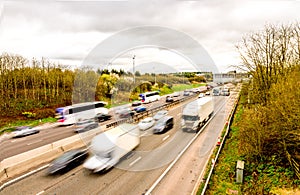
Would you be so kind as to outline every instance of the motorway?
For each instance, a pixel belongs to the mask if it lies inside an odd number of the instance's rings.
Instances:
[[[141,144],[137,147],[135,151],[122,160],[118,165],[107,173],[103,174],[94,174],[80,166],[63,175],[48,176],[45,169],[36,173],[4,189],[1,194],[70,194],[142,194],[146,192],[155,181],[195,135],[194,133],[183,132],[180,127],[182,109],[184,105],[180,104],[169,110],[169,114],[174,116],[175,125],[173,129],[164,134],[157,135],[153,135],[151,129],[146,131],[141,131]],[[202,171],[210,152],[215,145],[217,138],[224,126],[226,119],[226,113],[228,109],[226,105],[228,97],[219,96],[213,98],[215,105],[215,115],[196,140],[197,144],[197,155],[192,157],[193,161],[189,161],[196,165],[198,172],[197,174],[192,171],[193,178],[188,179],[189,183],[193,183],[197,176]],[[180,186],[183,179],[177,175],[177,177],[171,177],[174,181],[171,189],[166,193],[163,183],[159,185],[153,194],[186,194],[187,189],[185,185],[181,186],[182,191],[176,190]]]
[[[45,129],[41,129],[40,133],[20,138],[11,139],[7,139],[2,141],[0,141],[0,161],[11,156],[13,156],[30,150],[44,145],[50,144],[56,141],[75,135],[74,131],[75,127],[72,125],[73,126],[61,127],[58,126]],[[148,104],[143,104],[146,106],[148,110],[155,107],[165,104],[165,99],[163,96],[159,101]],[[115,114],[113,109],[109,111],[112,116],[113,116],[111,120],[100,123],[99,124],[102,128],[104,130],[106,129],[105,125],[118,119],[116,114]],[[176,100],[182,98],[182,97],[183,96],[174,98],[174,100]]]

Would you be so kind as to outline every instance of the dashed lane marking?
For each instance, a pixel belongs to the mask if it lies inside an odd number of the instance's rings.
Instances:
[[[168,135],[164,137],[163,140],[164,141],[170,137],[170,135]]]
[[[32,142],[27,144],[27,145],[31,145],[42,141],[42,139],[34,142]]]
[[[129,164],[129,166],[131,166],[135,164],[137,162],[142,158],[140,155],[139,157]]]

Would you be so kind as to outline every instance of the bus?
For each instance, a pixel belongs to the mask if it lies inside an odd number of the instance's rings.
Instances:
[[[141,93],[139,96],[142,103],[150,103],[156,101],[158,101],[160,98],[159,92],[157,91],[153,91],[149,92]]]
[[[107,105],[107,102],[101,101],[96,101],[94,102],[87,102],[83,103],[75,104],[69,106],[57,108],[55,111],[56,112],[56,116],[54,116],[58,119],[58,123],[61,125],[67,125],[74,124],[79,121],[87,119],[94,119],[98,113],[108,114],[108,109],[104,107]]]

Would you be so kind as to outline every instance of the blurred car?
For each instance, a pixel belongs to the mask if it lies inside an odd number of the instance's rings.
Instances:
[[[153,118],[155,119],[153,120],[158,120],[162,118],[163,117],[168,114],[168,111],[166,110],[161,110],[159,111],[155,114]]]
[[[198,88],[193,88],[192,91],[194,93],[200,93],[200,89]]]
[[[114,109],[114,113],[118,115],[119,114],[122,112],[124,111],[122,110],[130,110],[130,107],[128,105],[124,105],[126,106],[117,107]]]
[[[110,120],[112,116],[108,114],[100,113],[98,114],[97,114],[95,118],[98,122],[102,122],[105,121]]]
[[[48,174],[53,174],[61,172],[65,172],[70,170],[78,166],[84,162],[84,161],[88,156],[88,152],[87,150],[83,150],[76,149],[66,152],[51,162],[47,170]]]
[[[133,101],[131,105],[134,106],[140,106],[142,104],[141,101]]]
[[[173,102],[174,100],[171,96],[167,96],[166,98],[166,102]]]
[[[13,131],[13,138],[23,137],[26,136],[38,133],[41,131],[36,127],[24,126],[20,126],[22,127],[17,127],[15,131]]]
[[[205,94],[204,93],[200,93],[198,97],[199,98],[205,97]]]
[[[135,112],[129,109],[123,109],[119,111],[119,118],[127,118],[132,117],[135,113]]]
[[[180,93],[178,92],[174,92],[172,95],[172,97],[179,97],[180,95]]]
[[[155,124],[155,120],[151,117],[148,117],[142,120],[138,123],[138,126],[140,130],[144,130],[148,129],[154,125]]]
[[[157,122],[153,129],[153,133],[155,134],[159,133],[163,133],[173,128],[174,124],[174,120],[172,116],[165,116],[158,121]]]
[[[183,96],[189,96],[190,95],[190,91],[184,91],[183,94]]]
[[[93,120],[82,120],[84,121],[77,122],[75,125],[76,129],[74,130],[77,134],[78,133],[90,130],[98,127],[99,126],[98,122],[97,122]]]
[[[134,107],[134,111],[138,113],[146,111],[147,108],[144,106],[139,106],[135,108]]]
[[[208,96],[210,95],[210,91],[208,91],[204,94]]]

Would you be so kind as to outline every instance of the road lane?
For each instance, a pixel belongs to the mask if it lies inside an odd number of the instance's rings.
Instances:
[[[115,168],[105,174],[92,174],[81,166],[63,175],[51,176],[46,176],[46,171],[44,170],[10,186],[4,189],[1,193],[8,194],[34,194],[44,191],[44,194],[127,194],[142,194],[146,191],[165,169],[170,161],[168,159],[179,153],[181,148],[196,134],[192,133],[182,132],[179,126],[180,120],[177,118],[174,128],[166,134],[156,135],[151,135],[143,137],[140,145],[133,154],[123,161]],[[169,112],[175,117],[179,117],[178,113],[182,108],[178,107]],[[220,106],[223,102],[221,98],[216,99],[216,107]],[[167,134],[171,136],[163,142],[162,140]],[[124,168],[131,170],[140,170],[138,171],[127,171],[122,169]],[[219,121],[213,121],[211,122],[221,124]],[[204,132],[210,132],[206,128]],[[138,151],[144,151],[144,154]],[[202,151],[205,155],[206,151]],[[155,169],[152,167],[158,167]],[[136,162],[132,164],[135,160]]]
[[[74,130],[75,129],[74,125],[70,125],[72,126],[62,126],[52,127],[48,129],[41,129],[40,133],[24,137],[23,138],[7,139],[0,142],[0,161],[11,156],[13,156],[30,150],[35,148],[40,147],[71,136],[75,135]],[[142,104],[144,105],[149,109],[150,109],[161,106],[161,105],[165,104],[165,98],[162,97],[159,101],[154,102],[147,104]],[[103,128],[105,128],[105,125],[114,121],[118,119],[118,118],[114,112],[114,111],[109,112],[113,116],[111,120],[99,123],[99,125]],[[184,97],[178,97],[175,99],[179,99]],[[134,108],[129,105],[127,105],[131,108]]]

